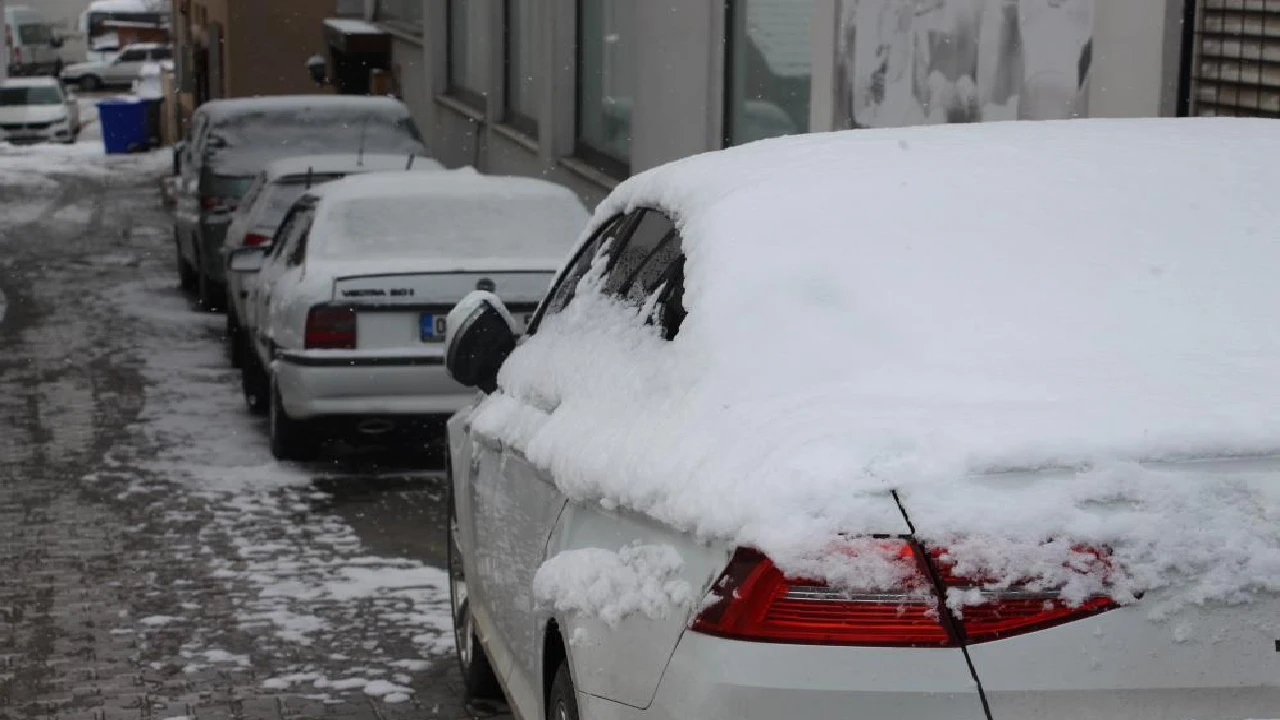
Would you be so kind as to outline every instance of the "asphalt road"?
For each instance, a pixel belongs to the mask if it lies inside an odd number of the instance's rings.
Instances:
[[[320,466],[282,466],[269,458],[262,423],[245,412],[219,340],[223,317],[200,313],[177,289],[170,218],[160,203],[158,181],[169,155],[105,158],[91,140],[69,148],[0,148],[0,718],[312,718],[504,717],[498,708],[464,708],[454,661],[442,551],[443,489],[439,473],[419,469],[422,458],[337,453]]]

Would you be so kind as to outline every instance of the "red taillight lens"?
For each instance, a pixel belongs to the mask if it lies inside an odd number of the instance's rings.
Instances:
[[[237,204],[234,199],[208,195],[205,195],[200,197],[200,203],[202,210],[209,211],[223,209],[221,210],[234,211]]]
[[[245,236],[244,241],[244,245],[247,247],[257,247],[268,244],[271,238],[260,234],[250,233]]]
[[[740,640],[800,644],[912,647],[952,647],[995,640],[1086,617],[1117,607],[1110,598],[1093,598],[1074,608],[1051,592],[1029,592],[1019,589],[981,590],[983,602],[952,613],[941,600],[947,589],[972,589],[980,587],[971,581],[952,575],[938,559],[946,554],[938,551],[927,552],[903,539],[876,543],[880,551],[896,557],[908,568],[898,588],[845,592],[819,583],[785,577],[767,557],[752,549],[739,549],[711,591],[715,601],[697,616],[690,629],[701,633]]]
[[[810,581],[788,579],[765,557],[754,550],[740,549],[735,554],[728,568],[711,591],[719,598],[696,618],[691,629],[702,633],[744,640],[806,644],[886,646],[939,647],[950,645],[953,640],[941,622],[937,597],[928,587],[923,574],[914,574],[915,582],[909,580],[900,591],[843,593]],[[908,562],[916,562],[906,542],[896,541],[896,545],[888,550]]]
[[[356,349],[356,312],[350,308],[318,306],[311,309],[308,315],[305,332],[305,349]]]

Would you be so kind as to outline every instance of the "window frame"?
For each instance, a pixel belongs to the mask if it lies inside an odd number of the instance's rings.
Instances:
[[[575,0],[575,30],[574,49],[575,53],[574,102],[574,135],[573,152],[574,156],[600,172],[615,178],[624,179],[632,174],[631,148],[629,141],[628,156],[624,161],[584,141],[582,130],[583,126],[584,70],[584,3],[594,0]],[[628,127],[629,132],[633,118],[629,118]],[[599,70],[603,75],[603,67]]]
[[[421,37],[425,35],[426,16],[419,18],[419,23],[414,23],[411,19],[407,20],[394,13],[389,17],[384,16],[385,10],[385,0],[377,0],[374,5],[373,12],[373,20],[408,33],[417,37]]]
[[[466,4],[470,0],[446,0],[445,7],[445,73],[446,85],[445,94],[455,98],[465,104],[481,110],[487,109],[487,97],[483,91],[469,88],[462,84],[455,82],[455,73],[457,69],[454,57],[456,42],[454,30],[454,13],[456,9],[461,9],[466,18]],[[468,29],[467,35],[471,34]]]
[[[777,135],[760,138],[735,140],[733,136],[735,125],[734,89],[735,85],[735,59],[739,43],[747,42],[746,32],[740,37],[735,34],[736,23],[740,18],[745,29],[749,23],[745,17],[739,18],[738,13],[746,13],[748,4],[752,0],[725,0],[723,13],[724,37],[722,65],[721,134],[721,148],[726,149],[758,140],[783,136]],[[813,132],[811,124],[805,123],[796,128],[798,134],[808,134]],[[811,110],[814,102],[811,89],[806,103]],[[811,60],[809,76],[812,83],[813,69]],[[748,94],[744,91],[742,101],[746,102]],[[813,49],[811,45],[810,50],[811,57]]]
[[[626,296],[635,278],[656,255],[656,250],[673,242],[679,243],[680,250],[667,269],[658,276],[662,280],[650,292],[659,292],[657,320],[660,324],[664,339],[671,340],[678,332],[680,323],[686,315],[683,304],[685,254],[683,238],[675,221],[667,212],[655,207],[642,206],[612,216],[577,250],[537,309],[526,330],[526,337],[536,334],[546,316],[556,314],[564,310],[574,299],[577,285],[590,269],[606,237],[612,235],[617,244],[611,251],[604,273],[604,286],[608,288],[619,257],[626,251],[644,217],[650,213],[656,213],[668,222],[669,230],[662,235],[653,251],[648,252],[621,288],[605,289],[609,293],[625,302],[635,302]],[[672,321],[670,302],[679,289],[679,317]],[[562,291],[569,283],[574,286],[558,307],[552,308],[553,303],[561,302]]]
[[[519,79],[513,79],[513,72],[518,66],[518,55],[514,40],[518,33],[513,33],[514,25],[512,19],[518,11],[517,7],[535,7],[530,0],[503,0],[503,32],[502,36],[503,54],[503,123],[534,139],[538,138],[539,126],[537,115],[532,116],[524,115],[513,104],[514,90],[519,83]],[[536,97],[532,100],[535,108],[541,106]]]

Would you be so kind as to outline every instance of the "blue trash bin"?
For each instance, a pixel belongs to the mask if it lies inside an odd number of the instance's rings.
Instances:
[[[123,154],[147,150],[149,145],[148,118],[148,104],[137,97],[121,97],[98,101],[97,106],[106,154]]]

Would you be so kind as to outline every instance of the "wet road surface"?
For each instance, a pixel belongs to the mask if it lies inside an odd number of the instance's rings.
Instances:
[[[223,317],[199,313],[177,289],[170,216],[161,204],[158,183],[169,154],[106,159],[91,143],[68,148],[0,149],[0,718],[421,718],[505,717],[499,708],[465,708],[453,656],[442,548],[443,486],[439,472],[421,469],[421,458],[386,457],[372,470],[368,458],[308,466],[276,464],[267,451],[263,424],[246,413],[220,341]]]

